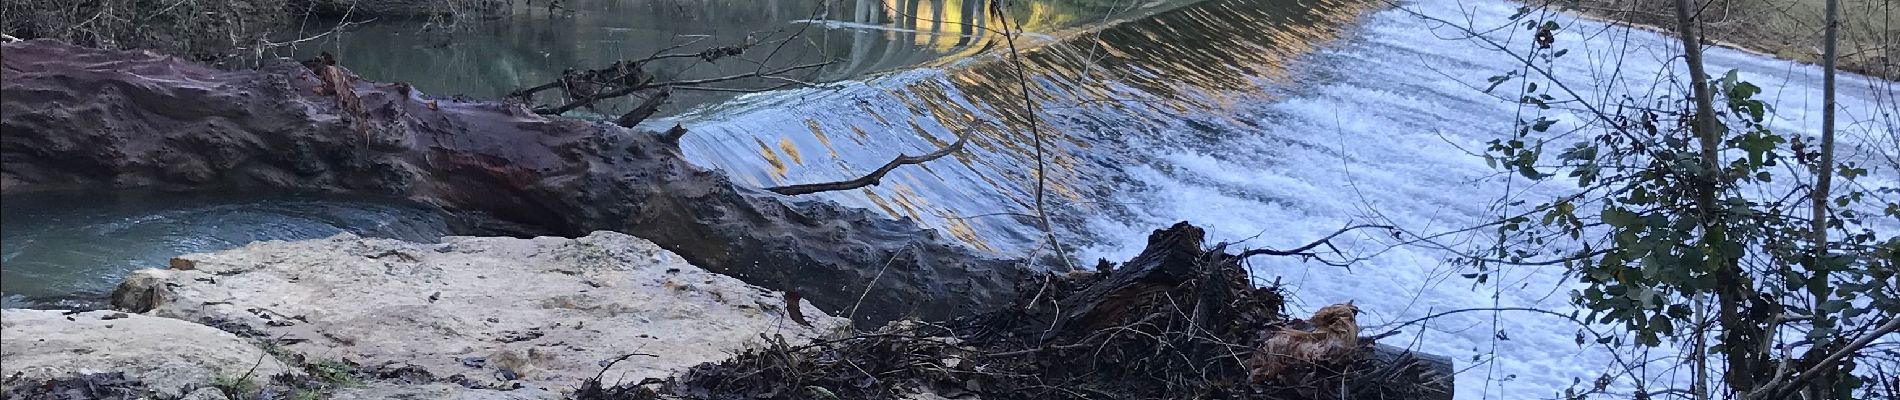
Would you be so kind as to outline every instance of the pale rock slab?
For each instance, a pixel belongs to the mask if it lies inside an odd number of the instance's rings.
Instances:
[[[160,397],[177,398],[187,394],[187,389],[209,387],[220,377],[234,378],[248,376],[255,384],[264,385],[273,376],[292,370],[247,339],[203,325],[172,319],[105,311],[96,311],[66,315],[65,311],[9,309],[0,312],[0,357],[7,385],[74,377],[87,374],[119,372],[138,380]]]
[[[113,305],[128,311],[193,321],[217,321],[221,328],[257,335],[295,339],[283,348],[314,360],[346,359],[366,366],[411,363],[442,379],[461,374],[465,381],[563,391],[599,373],[608,384],[666,377],[698,363],[721,360],[746,347],[780,335],[795,345],[845,328],[848,320],[829,316],[804,301],[801,308],[812,328],[788,319],[783,294],[706,271],[642,238],[605,231],[574,239],[547,237],[529,239],[450,236],[437,245],[343,235],[326,239],[288,242],[261,242],[228,251],[183,256],[174,266],[190,269],[150,269],[133,272],[113,294]],[[626,359],[603,373],[602,362],[633,353],[647,354]]]

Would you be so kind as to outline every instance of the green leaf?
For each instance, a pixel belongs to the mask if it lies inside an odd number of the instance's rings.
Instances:
[[[1540,117],[1540,118],[1531,125],[1531,129],[1540,132],[1545,132],[1557,121]]]
[[[1829,300],[1816,307],[1819,311],[1827,313],[1837,313],[1852,306],[1851,303],[1845,300],[1836,299],[1834,300]]]
[[[1508,19],[1511,20],[1516,20],[1528,15],[1532,12],[1532,8],[1528,6],[1522,6],[1517,9],[1515,13],[1511,15]]]
[[[1730,95],[1732,99],[1748,99],[1761,92],[1761,88],[1749,82],[1738,82],[1731,90]],[[1735,72],[1731,71],[1731,75]]]
[[[1518,165],[1518,171],[1520,174],[1528,179],[1539,180],[1549,176],[1540,172],[1532,165],[1528,163]]]
[[[1499,75],[1488,78],[1490,85],[1483,91],[1486,93],[1490,93],[1502,84],[1510,80],[1512,75]]]
[[[839,397],[831,391],[825,388],[818,386],[805,386],[805,389],[810,392],[813,398],[834,399],[839,399]]]
[[[1649,322],[1652,329],[1661,332],[1674,332],[1674,329],[1672,320],[1660,314],[1651,317]]]
[[[1608,208],[1602,212],[1600,217],[1604,223],[1608,224],[1614,227],[1628,227],[1636,222],[1636,215],[1620,208]]]

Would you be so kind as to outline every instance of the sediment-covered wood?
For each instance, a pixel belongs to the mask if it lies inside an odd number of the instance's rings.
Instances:
[[[539,115],[516,103],[469,101],[429,96],[401,83],[373,82],[342,74],[356,102],[340,102],[317,74],[297,63],[274,63],[255,70],[219,70],[155,53],[95,50],[42,40],[3,44],[0,114],[0,192],[147,188],[169,190],[300,190],[384,195],[406,198],[455,210],[478,211],[574,237],[596,230],[620,231],[651,240],[700,266],[770,288],[796,291],[825,311],[837,312],[865,299],[855,319],[871,325],[905,316],[940,318],[1004,304],[1013,296],[1013,283],[1029,275],[1017,262],[984,255],[919,226],[820,201],[796,201],[758,189],[733,184],[727,177],[691,164],[680,156],[672,134],[631,130],[608,124]],[[360,110],[347,110],[339,103],[360,104]],[[885,264],[891,265],[880,280],[874,277]]]

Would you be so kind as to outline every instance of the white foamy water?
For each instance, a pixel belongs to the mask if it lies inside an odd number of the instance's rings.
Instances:
[[[1490,139],[1510,137],[1515,119],[1533,120],[1539,113],[1481,91],[1489,77],[1524,67],[1508,54],[1492,51],[1414,13],[1489,27],[1504,25],[1520,4],[1498,1],[1422,0],[1372,13],[1334,39],[1298,40],[1309,31],[1261,32],[1241,26],[1225,34],[1265,36],[1255,48],[1184,49],[1180,52],[1228,52],[1238,65],[1196,64],[1193,72],[1224,71],[1234,82],[1170,75],[1182,71],[1137,63],[1097,67],[1108,76],[1077,79],[1061,68],[1036,70],[1061,172],[1051,174],[1068,194],[1056,197],[1066,237],[1083,244],[1076,258],[1124,260],[1140,251],[1147,232],[1185,219],[1208,230],[1210,242],[1246,240],[1242,247],[1294,247],[1355,223],[1390,223],[1420,233],[1455,231],[1575,190],[1565,179],[1533,183],[1489,167],[1477,154]],[[754,97],[721,115],[699,118],[685,149],[690,157],[761,185],[853,177],[901,152],[920,153],[947,141],[958,128],[1003,119],[1006,104],[972,92],[971,77],[998,77],[953,69],[915,71],[834,87]],[[1446,251],[1396,246],[1380,231],[1344,235],[1338,245],[1359,260],[1350,269],[1292,258],[1257,257],[1250,267],[1258,280],[1284,284],[1296,316],[1336,302],[1353,301],[1365,312],[1360,321],[1370,335],[1396,323],[1454,309],[1528,307],[1567,313],[1573,309],[1560,266],[1495,269],[1485,285],[1463,277]],[[1614,353],[1591,342],[1575,342],[1583,329],[1614,334],[1616,327],[1577,325],[1564,318],[1525,312],[1473,312],[1440,317],[1384,341],[1449,356],[1457,363],[1458,398],[1555,399],[1577,379],[1585,389],[1600,375],[1635,368],[1632,375],[1616,375],[1617,396],[1629,396],[1638,377],[1652,390],[1689,386],[1676,349]],[[987,247],[1009,255],[1033,250],[1035,237],[1019,220],[971,217],[991,213],[1019,213],[1028,210],[1023,149],[996,135],[977,141],[961,161],[894,173],[882,187],[824,197],[916,219],[929,226],[955,230],[961,214]],[[1679,41],[1654,33],[1554,15],[1564,27],[1556,43],[1570,52],[1553,65],[1555,75],[1593,103],[1628,95],[1642,100],[1675,90],[1654,83],[1681,72]],[[1819,126],[1820,70],[1811,66],[1725,49],[1710,49],[1706,58],[1712,74],[1732,70],[1766,90],[1759,98],[1776,106],[1771,126],[1784,135],[1816,135]],[[1863,186],[1894,186],[1898,173],[1874,161],[1900,153],[1893,83],[1843,74],[1840,94],[1843,143],[1858,145],[1842,156],[1874,170]],[[1487,34],[1521,55],[1533,45],[1529,30],[1505,28]],[[1442,238],[1455,247],[1495,240],[1489,229]],[[1583,119],[1559,107],[1540,114],[1561,120],[1550,132],[1563,132]],[[1187,12],[1180,20],[1197,21],[1219,17],[1229,7]],[[1166,42],[1182,28],[1176,23],[1142,31]],[[1900,221],[1876,220],[1876,229],[1900,230]],[[1180,78],[1182,89],[1143,84]],[[1247,63],[1291,59],[1264,69]],[[1527,200],[1527,205],[1500,204],[1505,197]],[[1496,93],[1515,96],[1514,81]]]
[[[1091,253],[1117,260],[1140,251],[1140,232],[1176,220],[1194,221],[1210,230],[1210,238],[1236,240],[1266,232],[1248,244],[1280,248],[1297,246],[1352,223],[1388,222],[1420,232],[1440,232],[1466,227],[1499,215],[1496,202],[1508,195],[1537,203],[1571,190],[1562,178],[1534,186],[1510,173],[1500,173],[1466,151],[1482,151],[1487,140],[1510,137],[1519,106],[1481,93],[1488,77],[1523,67],[1513,58],[1454,37],[1458,32],[1411,15],[1411,11],[1459,22],[1467,15],[1482,26],[1498,26],[1519,6],[1513,3],[1428,0],[1372,15],[1358,37],[1319,56],[1331,78],[1257,110],[1258,136],[1227,139],[1228,152],[1173,151],[1162,162],[1130,171],[1145,188],[1127,190],[1118,196],[1151,206],[1137,208],[1138,220],[1092,220],[1089,229],[1125,240],[1091,249]],[[1361,322],[1369,332],[1382,332],[1376,326],[1454,309],[1496,307],[1533,307],[1565,312],[1572,310],[1560,266],[1505,268],[1490,277],[1497,284],[1475,285],[1444,261],[1449,253],[1399,246],[1347,269],[1287,258],[1256,258],[1253,272],[1264,280],[1281,279],[1302,311],[1350,299],[1367,312]],[[1620,361],[1603,349],[1575,344],[1579,326],[1559,317],[1523,312],[1478,312],[1436,318],[1422,334],[1415,326],[1391,340],[1410,341],[1424,351],[1448,355],[1459,363],[1458,398],[1559,398],[1576,377],[1587,383],[1603,373],[1624,370],[1622,362],[1643,366],[1653,389],[1688,387],[1675,368],[1682,363],[1666,348]],[[1558,46],[1572,49],[1554,73],[1594,101],[1619,93],[1646,99],[1657,76],[1681,70],[1679,43],[1668,37],[1561,17],[1565,29]],[[1709,71],[1739,70],[1742,78],[1767,88],[1762,98],[1778,107],[1773,129],[1784,134],[1818,134],[1821,75],[1816,67],[1715,48],[1708,53]],[[1845,141],[1893,149],[1893,83],[1844,75],[1840,94]],[[1508,29],[1491,36],[1522,54],[1531,46],[1528,32]],[[1347,248],[1370,252],[1391,241],[1373,232]],[[1590,85],[1620,63],[1623,76],[1612,89]],[[1892,187],[1895,170],[1878,170],[1862,184]],[[1473,235],[1453,235],[1447,241],[1490,240],[1488,228]]]

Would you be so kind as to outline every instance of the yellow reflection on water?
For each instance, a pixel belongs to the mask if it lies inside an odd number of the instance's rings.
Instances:
[[[805,123],[815,138],[824,146],[827,151],[828,156],[834,159],[838,158],[839,154],[827,135],[825,135],[824,130],[816,120],[812,119],[806,119]]]
[[[923,79],[881,92],[879,105],[861,101],[854,108],[863,112],[838,125],[808,118],[805,125],[833,159],[841,158],[830,137],[848,127],[847,137],[861,148],[882,143],[918,143],[901,151],[913,155],[950,144],[946,131],[973,135],[966,148],[954,155],[957,165],[942,161],[892,173],[881,186],[858,190],[879,212],[935,226],[975,248],[994,250],[984,239],[1000,224],[1017,225],[1012,219],[970,220],[952,211],[972,191],[1021,207],[1013,211],[1033,209],[1038,178],[1050,203],[1083,211],[1096,207],[1091,190],[1103,190],[1090,152],[1140,151],[1099,146],[1118,143],[1114,129],[1146,130],[1141,135],[1233,135],[1226,128],[1255,126],[1246,108],[1272,99],[1269,89],[1289,83],[1289,66],[1343,36],[1353,21],[1382,3],[1358,0],[1209,0],[1102,27],[1052,33],[1042,27],[1075,25],[1080,15],[1049,2],[1020,3],[1008,18],[1021,19],[1032,34],[1019,39],[1020,57],[997,54],[1001,16],[990,15],[983,0],[900,1],[876,0],[884,6],[895,39],[966,56],[990,50],[975,61],[939,61],[946,70],[942,79]],[[760,151],[777,177],[784,177],[786,165],[779,154],[802,166],[802,154],[793,141],[782,137],[776,150],[760,141]],[[894,156],[900,149],[846,149],[845,153],[871,151]],[[884,139],[907,132],[922,142]],[[1155,132],[1151,129],[1184,126],[1179,132]],[[1034,102],[1034,113],[1026,107],[1024,90]]]
[[[877,194],[871,187],[861,188],[862,194],[874,204],[878,207],[887,215],[893,217],[901,216],[890,204],[890,203]]]
[[[781,137],[778,146],[791,160],[795,164],[803,165],[802,157],[798,150],[797,146],[791,141],[789,137]]]
[[[788,172],[786,164],[781,160],[774,150],[761,139],[754,137],[754,141],[756,142],[763,157],[771,167],[771,174],[775,183],[779,182],[786,177]]]

